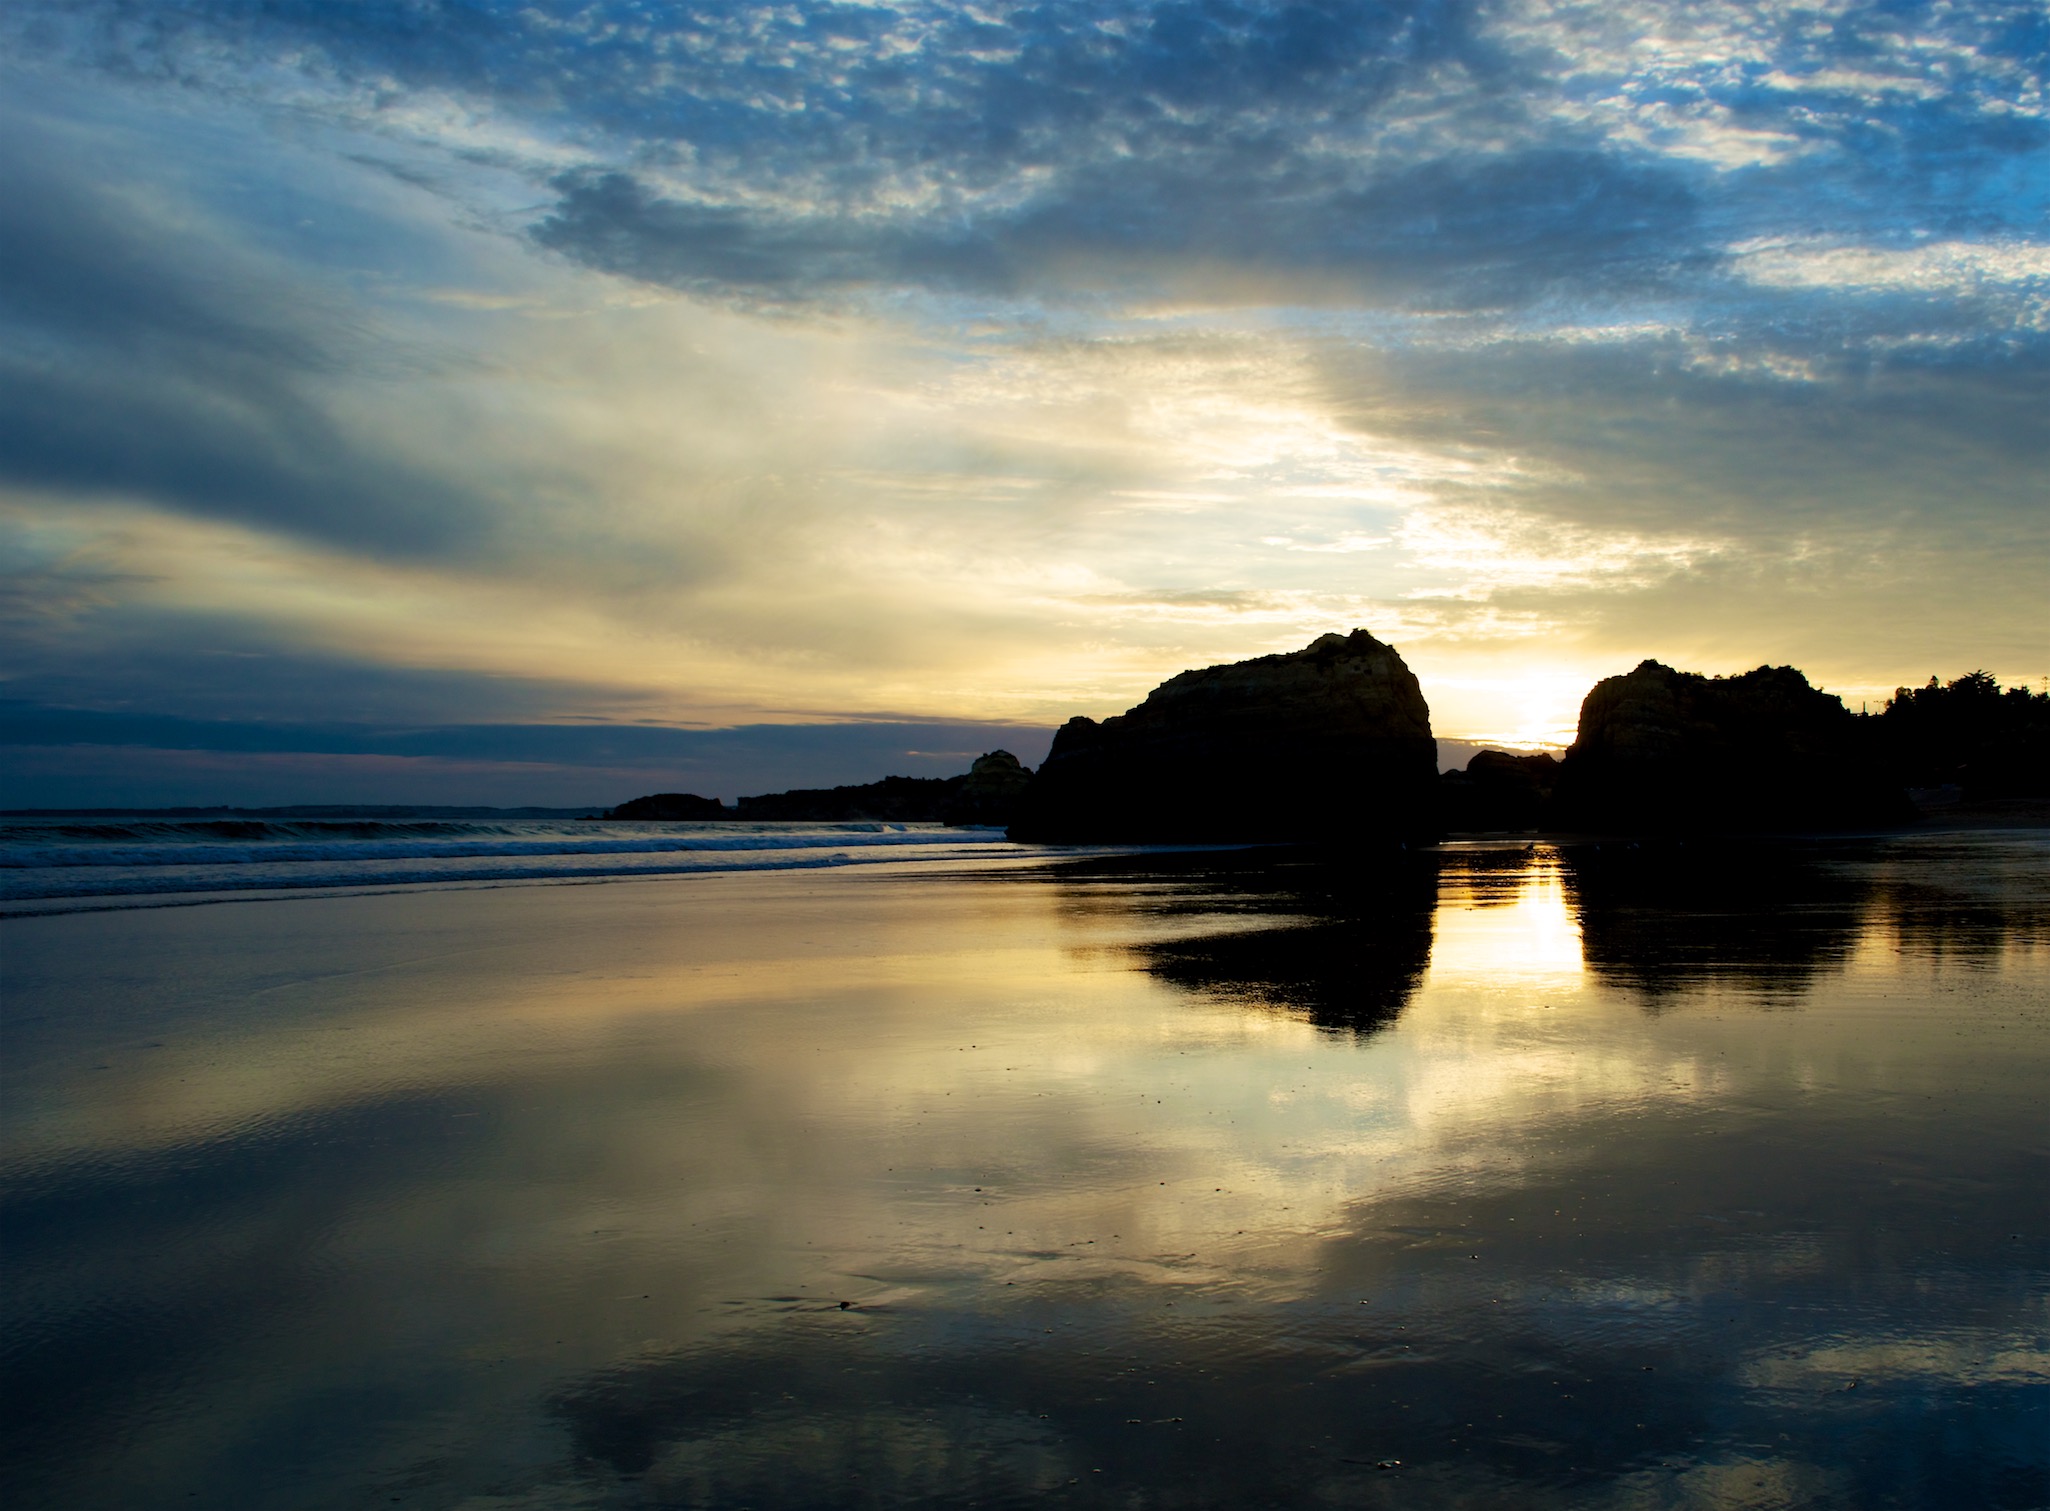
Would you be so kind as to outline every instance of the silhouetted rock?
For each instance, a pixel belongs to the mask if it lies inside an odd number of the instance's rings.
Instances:
[[[1633,832],[1810,830],[1894,822],[1906,816],[1905,798],[1887,781],[1857,723],[1839,699],[1814,688],[1792,667],[1762,667],[1738,676],[1713,678],[1682,672],[1648,659],[1630,673],[1600,681],[1582,704],[1577,738],[1561,765],[1556,790],[1557,821],[1569,827]]]
[[[1540,827],[1546,821],[1559,769],[1559,760],[1547,753],[1517,754],[1485,749],[1472,757],[1464,771],[1442,773],[1438,782],[1442,826],[1453,831],[1524,830]]]
[[[1032,773],[1008,751],[998,750],[978,757],[967,775],[952,779],[957,785],[942,809],[942,821],[953,826],[1007,826],[1012,820],[1020,797],[1031,780]]]
[[[1050,754],[1024,793],[1010,832],[1014,839],[1061,843],[1096,842],[1302,841],[1335,838],[1418,836],[1432,832],[1436,760],[1427,707],[1414,676],[1391,647],[1358,629],[1349,635],[1326,634],[1304,650],[1181,673],[1158,687],[1136,709],[1103,721],[1073,718],[1056,734]]]
[[[732,818],[734,814],[716,799],[685,793],[659,793],[633,799],[605,813],[607,819],[651,821],[699,821]]]

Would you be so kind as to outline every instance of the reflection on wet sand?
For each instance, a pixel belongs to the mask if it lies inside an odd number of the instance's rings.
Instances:
[[[2040,831],[2015,834],[1974,834],[1920,838],[1874,868],[1874,930],[1901,952],[1924,959],[1994,964],[2007,955],[2050,951],[2050,867],[2044,866],[2044,839]]]
[[[7,1407],[0,1419],[11,1507],[173,1504],[483,1508],[960,1505],[2040,1506],[2050,1499],[2050,1161],[2040,1091],[2050,1080],[2050,851],[2013,835],[1789,849],[1741,877],[1541,846],[1467,847],[1366,868],[1270,857],[1152,857],[983,874],[773,878],[193,910],[187,919],[35,920],[10,935],[17,1007],[4,1061]]]
[[[1296,1015],[1322,1029],[1369,1034],[1396,1020],[1420,985],[1430,961],[1437,890],[1433,864],[1424,858],[1399,855],[1373,865],[1345,869],[1294,862],[1221,866],[1216,863],[1191,897],[1207,896],[1213,905],[1234,903],[1234,926],[1227,930],[1147,941],[1133,951],[1153,978],[1220,1002]]]
[[[1562,850],[1566,890],[1580,925],[1587,967],[1606,983],[1631,989],[1655,1001],[1712,981],[1769,993],[1800,994],[1822,974],[1841,969],[1856,944],[1872,888],[1872,878],[1820,845],[1647,842],[1642,844],[1579,844]]]

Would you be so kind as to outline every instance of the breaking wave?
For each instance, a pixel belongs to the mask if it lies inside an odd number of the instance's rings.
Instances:
[[[881,862],[955,861],[1017,854],[999,830],[884,823],[624,823],[569,819],[442,819],[423,817],[221,818],[98,816],[0,819],[0,913],[64,911],[65,905],[140,906],[175,895],[623,877],[852,865]]]

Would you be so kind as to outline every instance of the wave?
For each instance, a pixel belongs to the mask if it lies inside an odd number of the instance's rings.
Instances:
[[[138,815],[134,816],[42,819],[0,819],[0,836],[9,844],[32,845],[230,841],[248,843],[287,841],[530,834],[548,831],[570,836],[657,828],[586,819],[454,819],[425,815],[396,819],[368,815],[304,818],[221,817],[190,818]],[[709,822],[687,827],[707,828],[736,826]],[[666,824],[664,830],[682,829],[686,825]]]
[[[134,819],[103,821],[70,820],[0,826],[12,837],[31,843],[68,841],[101,842],[214,839],[247,842],[309,838],[375,838],[404,834],[473,833],[510,832],[514,824],[423,820],[387,821],[362,819],[280,821],[257,819],[214,819],[185,821],[166,819]]]
[[[615,839],[519,835],[498,837],[422,838],[409,834],[367,839],[237,845],[221,841],[208,843],[112,844],[98,846],[18,845],[0,843],[0,870],[103,866],[128,867],[281,863],[393,858],[463,858],[522,855],[618,855],[702,851],[708,852],[815,848],[828,840],[860,843],[864,848],[886,846],[928,846],[938,841],[933,830],[894,829],[870,832],[851,827],[841,830],[788,833],[701,833]],[[948,835],[994,831],[953,830]]]
[[[0,909],[46,913],[67,900],[99,906],[139,906],[163,896],[446,884],[646,877],[720,871],[811,868],[869,863],[959,861],[1017,855],[998,830],[879,823],[805,824],[722,823],[621,825],[547,821],[451,822],[336,820],[278,822],[209,819],[0,824]]]

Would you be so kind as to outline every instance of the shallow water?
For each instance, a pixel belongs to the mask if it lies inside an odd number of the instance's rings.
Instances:
[[[920,865],[281,900],[4,922],[5,1493],[9,1507],[813,1507],[866,1505],[2044,1507],[2050,1496],[2050,834],[2015,833],[1716,849],[1465,847],[1375,868],[1216,855]]]

